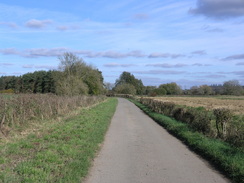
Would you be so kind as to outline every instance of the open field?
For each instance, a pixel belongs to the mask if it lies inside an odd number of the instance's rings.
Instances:
[[[236,114],[244,114],[244,98],[243,96],[239,97],[231,96],[225,96],[215,97],[217,96],[211,97],[177,97],[166,96],[162,97],[150,97],[153,99],[166,102],[172,102],[178,105],[183,105],[193,107],[203,107],[209,110],[215,109],[218,108],[225,108],[229,109],[235,113]]]

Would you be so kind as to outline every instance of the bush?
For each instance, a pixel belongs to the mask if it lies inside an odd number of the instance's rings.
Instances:
[[[183,118],[184,121],[189,123],[194,129],[205,134],[208,134],[211,130],[211,122],[213,118],[213,117],[210,112],[203,108],[192,108],[188,109]]]
[[[237,146],[243,146],[244,142],[244,115],[240,116],[234,116],[229,124],[228,128],[227,129],[226,141]]]
[[[168,116],[172,116],[173,114],[173,112],[176,106],[173,102],[162,102],[161,109],[161,113]]]
[[[181,121],[183,121],[184,118],[183,117],[186,111],[187,110],[181,107],[179,107],[177,108],[173,111],[173,116],[176,120]]]
[[[216,118],[216,122],[217,134],[219,138],[221,138],[225,139],[227,134],[227,125],[231,122],[233,114],[232,113],[229,109],[223,108],[217,108],[219,109],[214,109],[214,114]]]

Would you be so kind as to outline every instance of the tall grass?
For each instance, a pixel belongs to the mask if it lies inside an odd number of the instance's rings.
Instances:
[[[3,95],[0,95],[0,134],[7,136],[11,129],[17,126],[25,125],[29,121],[34,120],[38,120],[49,119],[57,117],[58,115],[62,115],[67,113],[79,107],[87,107],[100,102],[106,98],[102,96],[75,96],[71,97],[65,96],[59,96],[51,94],[18,94],[20,95],[15,95],[11,97],[7,97]]]

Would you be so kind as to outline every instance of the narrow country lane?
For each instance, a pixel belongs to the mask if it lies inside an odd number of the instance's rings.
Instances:
[[[223,183],[230,182],[214,169],[205,161],[192,152],[183,144],[178,140],[172,136],[164,129],[154,122],[132,103],[125,99],[118,99],[119,103],[101,150],[94,162],[89,175],[85,181],[87,183]]]

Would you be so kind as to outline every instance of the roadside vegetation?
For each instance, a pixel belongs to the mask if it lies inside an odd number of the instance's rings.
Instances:
[[[31,133],[25,138],[18,139],[18,138],[8,143],[0,144],[0,182],[9,182],[13,183],[26,182],[80,182],[87,174],[91,162],[99,148],[99,144],[102,143],[105,133],[109,125],[117,104],[117,100],[112,98],[111,98],[89,109],[84,109],[80,111],[78,115],[66,117],[66,119],[62,119],[57,123],[46,123],[38,133]]]
[[[66,53],[59,57],[60,63],[58,70],[42,71],[37,71],[33,73],[28,73],[21,76],[4,76],[0,77],[0,182],[18,183],[21,182],[79,182],[86,176],[89,167],[102,141],[116,107],[117,103],[116,99],[109,99],[105,97],[105,91],[102,73],[92,66],[86,64],[82,59],[71,53]]]
[[[237,183],[244,182],[244,148],[240,147],[233,146],[228,143],[222,141],[218,139],[214,139],[207,136],[202,133],[198,132],[194,129],[189,124],[178,121],[170,117],[165,116],[164,114],[160,114],[156,112],[149,107],[140,103],[141,102],[134,100],[130,100],[133,102],[147,114],[158,123],[165,128],[171,133],[180,139],[186,144],[193,150],[197,152],[209,160],[213,164],[221,170],[230,178]]]
[[[59,96],[52,94],[20,94],[11,96],[11,95],[0,95],[0,138],[7,138],[12,136],[16,133],[19,132],[19,133],[35,123],[35,124],[39,124],[43,123],[43,121],[52,119],[56,119],[63,115],[67,115],[73,111],[79,108],[83,108],[91,106],[99,103],[107,99],[103,96]]]

